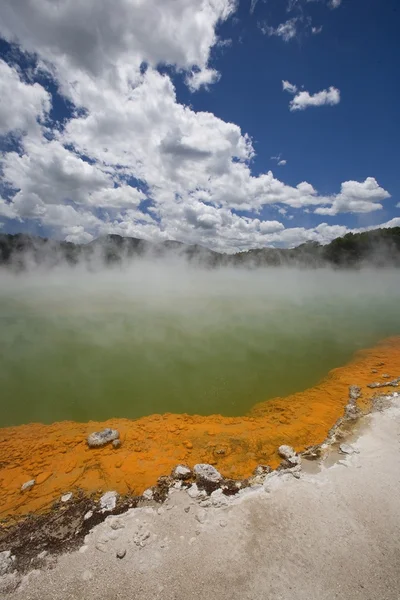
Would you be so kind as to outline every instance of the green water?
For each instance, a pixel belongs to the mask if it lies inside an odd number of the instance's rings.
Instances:
[[[346,363],[357,349],[372,345],[384,337],[400,333],[400,287],[397,272],[347,274],[321,271],[307,272],[280,270],[246,272],[227,270],[210,272],[191,270],[178,265],[157,266],[144,264],[131,269],[94,273],[63,271],[15,276],[0,274],[0,426],[38,421],[46,423],[68,419],[83,421],[122,417],[133,418],[154,413],[174,412],[198,414],[242,415],[256,402],[302,390],[317,383],[331,369]]]

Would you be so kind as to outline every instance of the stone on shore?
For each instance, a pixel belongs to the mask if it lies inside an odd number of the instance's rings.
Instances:
[[[119,432],[116,430],[108,428],[98,432],[94,432],[87,437],[87,443],[90,448],[100,447],[119,439]]]
[[[190,479],[191,475],[192,477],[192,472],[190,468],[185,465],[179,464],[173,470],[171,476],[175,479],[181,480],[185,480]]]
[[[281,445],[278,449],[278,454],[283,458],[287,460],[294,457],[296,454],[293,448],[287,445]]]
[[[31,489],[32,489],[36,482],[34,479],[33,479],[24,483],[21,487],[21,492],[27,491]]]
[[[114,491],[111,491],[107,492],[101,497],[99,501],[102,513],[103,512],[107,512],[111,511],[115,509],[118,496],[118,493]]]
[[[73,496],[72,492],[69,492],[61,496],[61,502],[65,503],[72,499],[72,495]]]
[[[194,472],[197,479],[204,482],[211,483],[218,483],[223,480],[222,476],[216,468],[209,464],[196,464],[194,467]]]

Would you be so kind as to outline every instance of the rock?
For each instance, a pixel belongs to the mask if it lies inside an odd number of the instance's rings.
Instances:
[[[296,454],[293,448],[287,445],[281,445],[278,449],[278,454],[283,458],[287,460],[294,457]]]
[[[218,508],[224,506],[228,506],[229,502],[227,498],[221,489],[218,489],[213,492],[212,493],[210,497],[213,506],[214,506]]]
[[[118,493],[114,491],[111,491],[107,492],[100,498],[99,503],[102,510],[101,512],[106,512],[111,511],[115,509],[118,496]]]
[[[72,495],[73,496],[72,492],[69,492],[61,496],[61,502],[65,503],[72,499]]]
[[[90,581],[93,577],[93,573],[89,570],[85,570],[82,575],[83,582],[84,581]]]
[[[119,439],[119,431],[108,428],[104,429],[104,430],[90,434],[87,438],[87,443],[90,448],[100,447],[105,445],[115,440]]]
[[[85,520],[86,520],[90,519],[93,515],[93,510],[92,512],[91,510],[86,513],[85,512],[84,519]]]
[[[37,555],[37,559],[42,560],[46,558],[48,554],[48,551],[44,550],[42,552]]]
[[[204,482],[213,483],[218,483],[223,479],[222,476],[216,468],[209,464],[196,464],[194,467],[194,472],[197,479]]]
[[[205,495],[204,492],[200,491],[196,483],[193,483],[187,490],[187,494],[192,498],[197,498],[201,497]]]
[[[123,559],[126,555],[126,548],[117,550],[116,555],[118,559]]]
[[[357,453],[357,450],[352,446],[348,444],[342,443],[339,447],[340,452],[342,453],[351,455],[352,454]]]
[[[114,439],[112,443],[113,447],[116,449],[120,448],[121,447],[121,443],[120,439]]]
[[[356,400],[361,397],[361,389],[360,387],[355,385],[351,385],[349,388],[349,398],[353,400]]]
[[[32,489],[36,482],[34,479],[33,479],[24,483],[21,487],[21,492],[27,491],[31,489]]]
[[[259,465],[254,469],[253,474],[255,477],[269,474],[272,470],[270,466],[268,465]]]
[[[179,464],[173,470],[171,474],[171,476],[175,479],[181,480],[185,480],[189,479],[192,475],[192,472],[190,468],[185,465]]]
[[[381,377],[385,379],[390,379],[391,376],[388,374],[382,374],[382,375]]]
[[[351,402],[346,405],[345,410],[345,418],[348,419],[357,419],[361,414],[361,412],[356,405],[355,402]]]
[[[152,489],[148,489],[143,492],[142,497],[147,500],[152,500],[153,498],[153,493]]]
[[[0,552],[0,576],[3,576],[12,571],[15,559],[15,557],[11,555],[11,551],[2,551],[4,552]]]
[[[227,522],[226,520],[220,520],[219,523],[220,526],[224,528],[225,527],[226,527],[228,523]]]

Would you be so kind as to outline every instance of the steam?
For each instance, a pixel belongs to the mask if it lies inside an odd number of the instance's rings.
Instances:
[[[79,266],[72,268],[61,266],[49,270],[35,269],[16,274],[4,269],[0,274],[1,345],[0,376],[2,383],[2,425],[38,421],[106,419],[112,417],[137,417],[147,414],[167,412],[243,414],[255,403],[278,395],[283,396],[316,384],[329,370],[346,362],[357,349],[375,344],[380,338],[400,333],[400,283],[396,271],[363,270],[354,272],[325,269],[311,270],[287,268],[251,269],[225,267],[210,269],[194,266],[179,258],[154,260],[145,257],[130,263],[124,263],[113,268]]]

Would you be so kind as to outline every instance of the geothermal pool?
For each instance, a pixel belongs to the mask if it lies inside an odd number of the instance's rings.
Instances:
[[[206,415],[217,413],[227,416],[242,415],[258,402],[300,391],[314,385],[332,369],[346,363],[356,350],[373,345],[382,338],[400,333],[400,283],[398,273],[390,271],[335,272],[327,270],[305,271],[289,269],[244,270],[226,269],[210,271],[192,268],[184,264],[139,262],[130,267],[89,272],[79,269],[57,269],[46,273],[38,271],[16,275],[0,273],[0,427],[36,422],[105,420],[112,417],[134,418],[155,413],[173,412]]]

